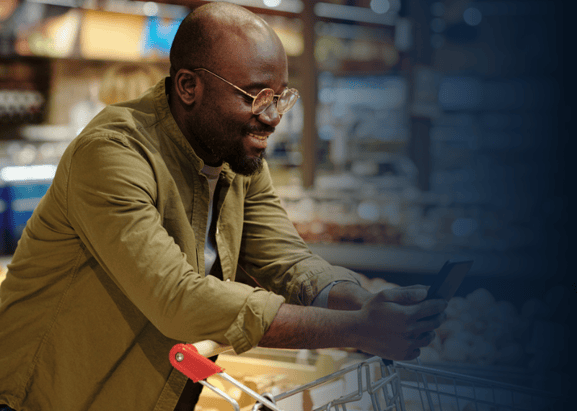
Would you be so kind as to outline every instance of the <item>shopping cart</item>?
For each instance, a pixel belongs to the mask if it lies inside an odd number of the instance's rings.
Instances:
[[[332,381],[340,380],[342,389],[333,392],[335,398],[320,404],[314,404],[307,409],[300,407],[304,411],[358,410],[363,411],[544,411],[556,411],[563,410],[564,398],[548,392],[432,368],[405,362],[394,362],[375,357],[362,360],[323,377],[276,395],[264,393],[260,394],[242,384],[224,372],[223,368],[206,358],[231,350],[231,347],[218,344],[212,341],[205,341],[195,344],[176,344],[169,353],[172,366],[189,378],[206,386],[231,404],[235,411],[241,411],[237,401],[221,389],[205,380],[216,374],[256,400],[252,411],[264,410],[283,411],[283,401],[298,394],[310,391]]]

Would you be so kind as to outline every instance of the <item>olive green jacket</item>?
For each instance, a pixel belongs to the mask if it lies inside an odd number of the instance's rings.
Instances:
[[[59,164],[51,186],[27,224],[0,291],[0,401],[19,411],[130,410],[173,411],[187,378],[170,366],[168,354],[174,343],[210,339],[232,345],[238,354],[258,344],[283,302],[308,305],[321,289],[336,279],[356,281],[350,271],[330,265],[310,252],[288,219],[273,188],[268,167],[253,177],[236,176],[225,163],[214,199],[218,208],[216,238],[223,280],[204,273],[203,253],[209,200],[207,179],[200,171],[204,165],[180,131],[169,109],[164,80],[137,100],[105,108],[68,147]],[[264,288],[255,288],[234,281],[239,265]]]

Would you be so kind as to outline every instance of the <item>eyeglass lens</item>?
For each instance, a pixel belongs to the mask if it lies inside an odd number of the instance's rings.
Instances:
[[[271,89],[263,89],[258,94],[253,102],[253,113],[257,115],[265,111],[274,101],[274,91]],[[276,104],[277,111],[281,114],[285,113],[293,107],[298,98],[298,92],[293,89],[285,89],[280,95]]]

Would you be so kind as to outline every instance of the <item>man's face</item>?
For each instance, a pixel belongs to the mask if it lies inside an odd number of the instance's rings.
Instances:
[[[202,149],[217,159],[228,162],[234,172],[244,175],[251,175],[261,170],[268,136],[273,133],[281,118],[274,105],[259,115],[252,114],[252,99],[230,85],[205,71],[196,71],[203,84],[203,92],[193,119],[190,124],[190,131]],[[283,49],[274,44],[236,44],[222,51],[223,58],[211,67],[205,67],[254,96],[264,88],[271,88],[279,95],[287,85],[287,67],[286,56]]]

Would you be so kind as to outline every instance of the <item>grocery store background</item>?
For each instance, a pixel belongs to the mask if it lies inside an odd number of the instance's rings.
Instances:
[[[537,358],[538,346],[552,347],[557,352],[566,353],[568,290],[573,297],[575,282],[569,276],[568,198],[565,171],[570,155],[560,117],[565,113],[562,50],[562,6],[560,2],[508,0],[237,0],[269,22],[283,41],[289,58],[290,86],[298,88],[302,97],[295,109],[286,115],[269,143],[268,158],[278,191],[291,219],[311,248],[331,262],[357,270],[370,280],[383,278],[400,285],[429,282],[448,257],[472,257],[476,263],[458,295],[477,305],[492,301],[504,328],[523,319],[525,328],[493,346],[518,344],[500,357],[484,361],[505,365],[533,364],[555,371],[564,360],[560,357]],[[203,1],[181,0],[154,2],[118,0],[2,0],[0,7],[0,162],[2,230],[0,252],[7,263],[30,214],[48,187],[61,153],[84,125],[103,105],[97,94],[106,70],[120,63],[132,63],[168,73],[168,50],[180,20]],[[535,336],[550,335],[550,342]]]

